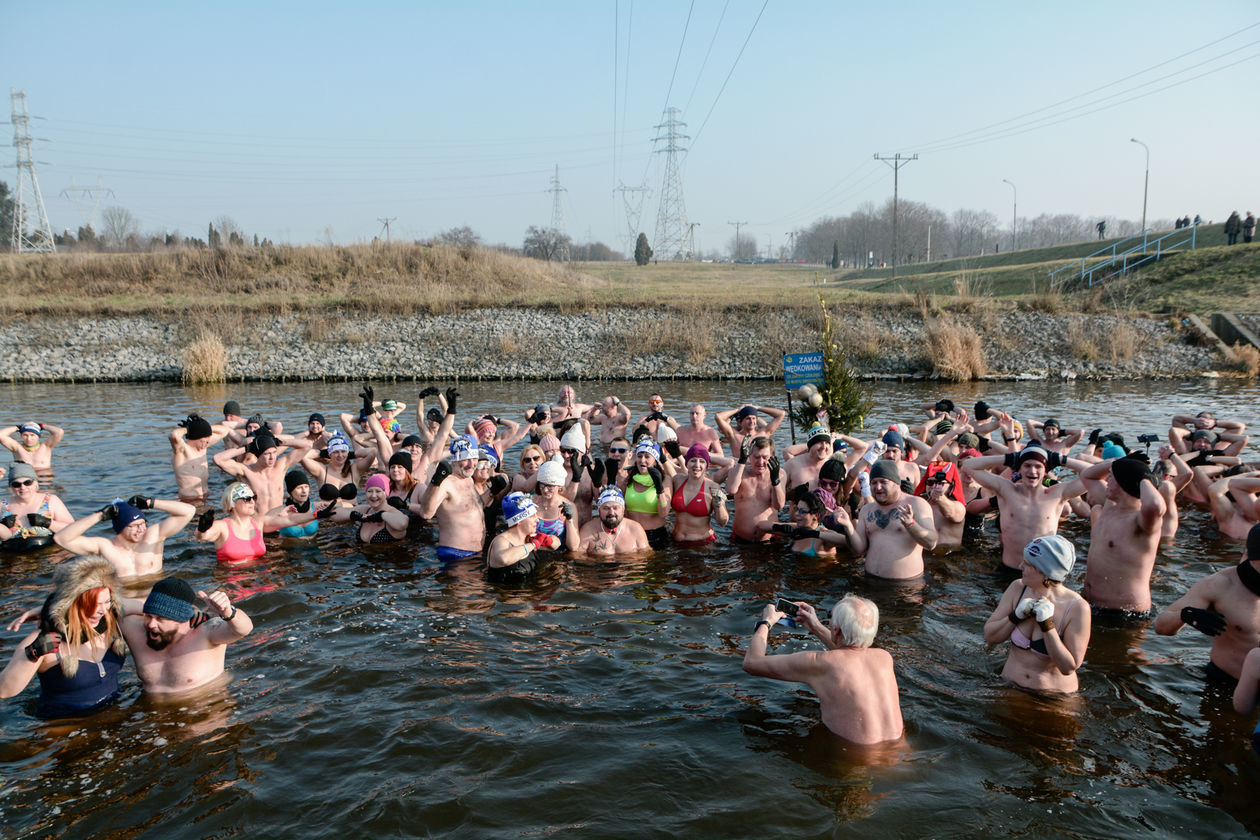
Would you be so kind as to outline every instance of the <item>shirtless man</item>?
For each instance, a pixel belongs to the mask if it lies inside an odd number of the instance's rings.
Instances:
[[[317,450],[325,448],[330,438],[330,434],[326,428],[326,419],[322,413],[316,412],[310,415],[308,419],[307,430],[303,437],[310,441],[311,448]]]
[[[310,451],[310,443],[308,439],[282,435],[279,439],[265,433],[258,433],[248,447],[256,457],[255,461],[247,466],[234,459],[247,452],[247,447],[238,447],[221,451],[214,456],[213,461],[225,472],[248,483],[255,492],[258,501],[257,510],[268,511],[285,504],[284,475],[301,461],[302,457]],[[278,455],[281,444],[292,448],[283,456]]]
[[[1222,467],[1213,465],[1193,467],[1193,483],[1206,498],[1219,532],[1224,536],[1237,540],[1246,539],[1253,525],[1260,521],[1260,503],[1255,496],[1260,490],[1260,473],[1254,472],[1222,476],[1214,480],[1208,476],[1221,474]]]
[[[624,494],[616,487],[609,484],[603,488],[597,499],[598,517],[587,522],[580,530],[578,552],[591,555],[607,556],[645,552],[649,549],[648,539],[642,526],[636,522],[624,518],[625,508]]]
[[[411,505],[410,510],[427,520],[437,519],[439,538],[437,557],[443,562],[463,559],[481,554],[486,533],[483,501],[474,484],[473,475],[477,468],[480,448],[470,436],[464,435],[451,440],[449,461],[441,461],[435,467],[430,489],[421,503]]]
[[[780,509],[786,504],[786,493],[781,481],[781,471],[772,439],[767,436],[744,436],[737,463],[731,470],[726,481],[726,490],[734,500],[731,543],[759,543],[772,538],[771,533],[763,533],[755,526],[759,521],[776,518]]]
[[[821,426],[814,426],[809,430],[806,441],[807,451],[790,459],[785,465],[787,485],[792,493],[802,492],[799,488],[804,487],[806,492],[817,487],[818,474],[823,464],[831,458],[833,445],[831,434]],[[794,495],[789,497],[795,499]]]
[[[962,471],[982,487],[993,493],[1000,506],[1001,524],[1002,566],[1014,572],[1020,569],[1025,546],[1035,538],[1057,533],[1064,502],[1085,493],[1086,485],[1078,478],[1046,487],[1044,481],[1048,468],[1059,465],[1058,455],[1051,456],[1041,445],[1031,444],[1018,453],[966,458]],[[1021,477],[1017,481],[989,472],[989,468],[1001,466],[1008,462]],[[1065,465],[1074,470],[1082,470],[1090,465],[1075,459],[1068,459]]]
[[[242,413],[241,407],[238,401],[234,400],[228,400],[223,407],[223,413],[224,415],[223,424],[235,428],[237,425],[245,422],[246,418]]]
[[[907,579],[922,576],[924,569],[922,556],[924,548],[930,550],[935,547],[938,537],[932,525],[932,513],[926,500],[902,492],[895,462],[880,459],[871,467],[870,486],[873,502],[863,505],[851,530],[846,533],[849,549],[854,557],[863,557],[867,575],[891,579]],[[836,510],[837,521],[843,523],[847,517],[842,506]]]
[[[1105,480],[1105,502],[1091,508],[1091,539],[1082,594],[1092,607],[1095,615],[1122,618],[1145,614],[1151,609],[1150,580],[1159,546],[1166,506],[1155,479],[1144,462],[1131,458],[1122,458],[1109,462],[1100,462],[1081,471],[1080,479],[1088,489],[1097,491],[1097,483]],[[1007,508],[1003,507],[1004,526]]]
[[[748,435],[771,437],[783,422],[787,412],[781,409],[748,404],[739,408],[717,413],[715,417],[715,424],[718,430],[726,439],[733,453],[740,451],[744,437]],[[759,419],[758,413],[763,413],[771,418],[768,423]]]
[[[580,417],[593,407],[577,401],[573,387],[565,384],[559,391],[556,403],[551,407],[549,422],[555,424],[567,419]]]
[[[176,695],[191,691],[210,683],[223,674],[227,645],[246,636],[254,628],[251,619],[231,603],[227,595],[220,590],[210,594],[196,592],[182,579],[170,577],[156,583],[137,614],[132,611],[139,601],[127,601],[128,612],[123,621],[122,632],[135,659],[137,672],[146,693],[158,695]],[[209,615],[200,612],[193,606],[199,597],[209,605]]]
[[[606,454],[613,440],[626,437],[630,414],[630,410],[617,396],[609,395],[602,399],[599,405],[594,406],[584,415],[590,426],[600,426],[600,440]]]
[[[1235,567],[1223,569],[1196,581],[1185,595],[1165,608],[1155,620],[1155,631],[1161,635],[1175,635],[1186,623],[1213,638],[1206,674],[1209,682],[1230,685],[1239,679],[1244,660],[1260,643],[1260,525],[1255,525],[1247,536],[1245,558]]]
[[[1056,452],[1061,456],[1067,456],[1070,451],[1080,440],[1084,433],[1084,429],[1062,429],[1058,420],[1050,418],[1040,422],[1030,418],[1024,421],[1030,437],[1033,442],[1039,443],[1048,451]]]
[[[900,740],[904,731],[892,656],[886,650],[871,648],[878,626],[878,609],[874,603],[860,596],[848,595],[832,609],[830,631],[822,625],[811,605],[798,601],[797,619],[828,648],[821,652],[804,651],[785,655],[766,655],[770,627],[785,615],[770,603],[764,608],[743,661],[743,669],[750,674],[791,682],[807,683],[818,697],[823,722],[831,732],[853,743],[870,744]]]
[[[19,425],[9,425],[0,430],[0,444],[12,452],[15,461],[29,464],[40,472],[51,472],[51,450],[58,445],[64,436],[64,432],[61,428],[49,424],[34,422],[26,422]],[[40,437],[42,431],[49,431],[49,440],[41,442]],[[13,433],[18,433],[18,440],[12,437]]]
[[[1168,434],[1168,441],[1179,454],[1194,454],[1198,451],[1211,450],[1214,454],[1237,455],[1246,443],[1245,424],[1236,420],[1217,420],[1209,411],[1203,411],[1192,417],[1188,415],[1174,415]],[[1216,445],[1217,439],[1227,444],[1227,449]]]
[[[963,532],[966,510],[959,474],[955,465],[939,462],[928,467],[928,473],[924,480],[922,496],[928,503],[931,509],[933,526],[938,535],[937,548],[961,546],[963,539]]]
[[[222,424],[211,425],[208,421],[196,414],[191,414],[169,433],[168,438],[172,451],[171,463],[177,482],[177,493],[180,500],[201,501],[209,495],[208,463],[206,453],[208,448],[222,440],[232,430],[229,426]]]
[[[705,423],[706,409],[702,404],[696,403],[690,408],[688,424],[678,426],[675,430],[680,448],[684,452],[697,443],[704,445],[710,454],[712,464],[716,466],[728,466],[731,462],[725,455],[718,431]]]
[[[191,520],[197,510],[193,505],[180,501],[157,499],[135,494],[127,501],[116,500],[98,511],[76,520],[55,535],[55,543],[76,555],[94,555],[103,557],[112,563],[120,579],[124,581],[156,574],[162,569],[164,542],[180,532]],[[91,526],[110,520],[115,534],[112,538],[84,536]],[[148,528],[144,510],[157,510],[169,515],[154,528]]]
[[[637,430],[641,427],[646,427],[654,439],[659,439],[658,427],[663,423],[676,433],[680,425],[673,417],[664,413],[664,404],[663,397],[658,393],[654,393],[649,396],[649,412],[636,420],[633,424],[633,429]]]

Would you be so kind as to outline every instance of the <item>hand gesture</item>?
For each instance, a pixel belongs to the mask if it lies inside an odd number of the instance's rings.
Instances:
[[[1032,606],[1035,619],[1039,623],[1043,623],[1053,616],[1055,612],[1054,604],[1045,596],[1035,601]]]
[[[915,524],[915,520],[913,507],[907,501],[894,510],[894,514],[901,522],[904,528],[908,529]]]
[[[39,616],[41,611],[38,609],[28,609],[22,613],[19,617],[9,624],[6,629],[12,632],[20,630],[22,624],[30,620]]]
[[[196,595],[205,601],[218,616],[226,619],[229,614],[233,612],[233,607],[226,593],[221,590],[218,590],[210,594],[199,590]]]
[[[1033,611],[1036,600],[1026,597],[1019,601],[1019,602],[1014,610],[1014,614],[1017,618],[1022,620],[1027,618],[1034,613]]]

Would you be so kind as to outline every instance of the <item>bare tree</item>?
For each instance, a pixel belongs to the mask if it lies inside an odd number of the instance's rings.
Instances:
[[[482,243],[480,236],[470,226],[462,226],[453,228],[438,234],[437,243],[454,247],[463,248],[480,247]]]
[[[571,249],[571,238],[554,228],[542,228],[535,226],[530,226],[527,230],[523,245],[524,256],[550,261],[554,259],[562,259]]]
[[[998,220],[995,214],[986,210],[959,209],[953,213],[951,219],[953,255],[957,257],[975,256],[991,250],[998,237]]]
[[[120,206],[109,206],[101,214],[102,229],[101,238],[108,249],[115,250],[123,250],[128,244],[129,240],[133,240],[139,235],[139,223],[129,210]]]
[[[245,235],[243,230],[230,216],[221,215],[212,222],[214,228],[220,239],[219,246],[243,246],[245,242]]]

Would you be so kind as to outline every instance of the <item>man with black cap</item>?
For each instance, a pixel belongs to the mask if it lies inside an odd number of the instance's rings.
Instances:
[[[56,543],[74,554],[101,556],[112,563],[120,580],[127,580],[156,574],[162,569],[164,542],[180,532],[191,520],[196,511],[193,505],[181,501],[158,499],[135,494],[127,501],[116,499],[98,511],[76,520],[55,535]],[[115,535],[111,538],[85,536],[86,532],[94,525],[108,520],[111,524]],[[157,527],[149,529],[145,513],[149,509],[169,514]]]
[[[16,462],[31,464],[37,471],[44,472],[51,471],[51,450],[62,441],[64,432],[61,428],[41,422],[30,421],[0,429],[0,444],[11,451]],[[47,441],[41,441],[41,434],[46,431],[50,435]],[[15,433],[19,434],[17,440],[11,436]]]
[[[718,412],[715,416],[715,424],[720,433],[725,437],[733,453],[739,452],[747,435],[772,437],[787,415],[783,409],[751,404],[746,404],[737,409]],[[758,414],[764,414],[771,418],[768,422],[761,420]]]
[[[1145,462],[1136,458],[1125,457],[1092,465],[1080,472],[1079,477],[1094,498],[1105,495],[1105,501],[1091,509],[1091,538],[1082,593],[1098,616],[1118,619],[1145,617],[1151,608],[1150,580],[1159,546],[1166,507],[1156,479]]]
[[[1043,421],[1038,421],[1030,418],[1025,421],[1025,425],[1032,441],[1040,444],[1049,452],[1057,452],[1061,457],[1066,457],[1070,451],[1080,440],[1084,433],[1084,429],[1063,429],[1056,418],[1048,418]]]
[[[1061,462],[1057,453],[1052,454],[1039,444],[1031,444],[1019,452],[967,458],[962,466],[962,473],[993,494],[1001,513],[1002,567],[1010,573],[1019,573],[1025,547],[1035,538],[1057,533],[1064,502],[1083,494],[1087,488],[1079,478],[1047,486],[1045,480],[1049,470],[1061,465],[1079,471],[1090,465],[1071,458]],[[1019,475],[1016,481],[988,470],[1006,466]]]
[[[1186,624],[1213,638],[1209,661],[1204,674],[1209,682],[1231,688],[1239,678],[1244,660],[1260,643],[1260,523],[1252,528],[1247,537],[1245,553],[1239,565],[1218,571],[1195,582],[1185,595],[1165,608],[1155,620],[1155,631],[1161,635],[1174,635]]]
[[[245,446],[222,450],[212,460],[225,472],[248,483],[257,496],[257,511],[268,511],[283,504],[285,499],[284,476],[290,469],[298,464],[311,447],[309,439],[285,435],[275,437],[262,430]],[[235,459],[247,453],[257,457],[251,464],[245,465]],[[280,446],[291,447],[290,451],[280,456]]]
[[[207,420],[194,413],[183,420],[169,433],[168,440],[172,449],[172,465],[177,483],[178,498],[193,501],[203,501],[209,494],[207,449],[224,438],[231,430],[231,426],[224,424],[211,425]]]
[[[188,583],[178,577],[169,577],[157,582],[137,613],[138,600],[126,600],[127,614],[123,622],[123,634],[135,659],[138,674],[146,693],[167,695],[184,693],[205,685],[223,674],[227,645],[247,635],[253,628],[251,618],[231,603],[224,592],[194,592]],[[205,601],[209,609],[203,612],[195,607],[198,598]]]
[[[870,490],[873,501],[864,505],[859,511],[851,531],[845,531],[850,551],[854,557],[863,557],[866,574],[889,579],[907,579],[921,576],[924,570],[922,551],[934,548],[938,539],[929,505],[925,500],[904,492],[896,463],[890,460],[879,459],[870,468]]]
[[[322,413],[314,412],[308,418],[307,432],[301,436],[310,441],[311,448],[316,450],[325,448],[330,438],[326,428],[326,418]]]

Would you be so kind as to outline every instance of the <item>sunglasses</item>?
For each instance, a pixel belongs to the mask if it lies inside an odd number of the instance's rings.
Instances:
[[[250,495],[248,496],[242,496],[236,498],[235,501],[253,502],[257,502],[257,495]]]
[[[610,455],[625,454],[629,452],[629,448],[610,448],[608,451]]]
[[[29,486],[33,485],[35,483],[34,479],[27,479],[11,481],[9,485],[10,487]]]
[[[937,484],[948,484],[950,480],[941,478],[927,478],[925,483],[930,485]]]
[[[526,457],[522,457],[521,460],[522,463],[532,463],[541,462],[542,459],[541,456],[530,456]]]
[[[575,449],[562,447],[559,451],[564,455],[571,455],[577,452]]]

